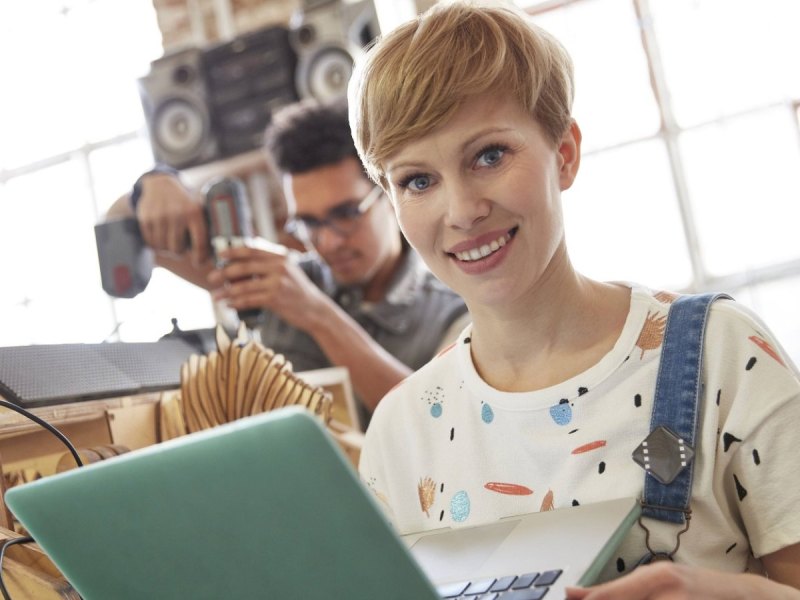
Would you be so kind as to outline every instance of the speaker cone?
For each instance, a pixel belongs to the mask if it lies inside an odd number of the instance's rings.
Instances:
[[[187,156],[199,151],[209,135],[207,119],[204,115],[203,110],[194,104],[181,99],[174,98],[165,103],[159,108],[154,121],[154,132],[157,143],[165,152]]]
[[[353,70],[353,58],[344,48],[333,46],[321,47],[312,55],[301,61],[298,70],[298,90],[303,97],[311,96],[322,102],[346,95],[348,83]]]

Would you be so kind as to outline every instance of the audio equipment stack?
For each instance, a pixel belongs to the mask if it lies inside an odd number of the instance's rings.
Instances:
[[[203,164],[259,148],[273,112],[284,105],[309,97],[324,101],[345,95],[354,61],[380,32],[373,0],[346,2],[339,0],[305,0],[287,26],[273,25],[238,36],[232,40],[204,48],[190,48],[170,53],[152,62],[149,73],[139,80],[139,90],[155,161],[179,169]]]

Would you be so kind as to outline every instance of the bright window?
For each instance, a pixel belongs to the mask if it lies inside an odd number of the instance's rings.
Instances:
[[[633,281],[647,285],[654,280],[671,290],[687,287],[692,281],[691,265],[665,149],[659,140],[650,140],[583,157],[579,174],[573,187],[563,197],[568,244],[573,262],[580,271],[596,279]]]
[[[594,278],[635,280],[647,285],[686,291],[722,290],[754,309],[773,330],[796,362],[800,362],[800,334],[794,300],[800,293],[800,248],[796,233],[800,217],[800,82],[800,1],[788,0],[516,0],[536,22],[560,39],[572,55],[576,70],[576,96],[574,114],[584,133],[584,155],[579,178],[563,199],[571,254],[577,267]]]
[[[3,95],[0,105],[0,277],[0,346],[42,343],[99,342],[106,340],[153,341],[171,330],[171,317],[177,317],[183,329],[213,326],[213,313],[209,294],[158,268],[146,292],[131,300],[113,300],[101,289],[93,226],[118,196],[128,190],[136,177],[153,162],[135,79],[147,73],[150,61],[163,54],[152,3],[139,0],[4,0],[0,5],[0,53],[3,57]]]

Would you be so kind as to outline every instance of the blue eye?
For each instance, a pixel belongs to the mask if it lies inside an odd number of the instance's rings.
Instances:
[[[483,149],[478,153],[477,158],[478,166],[494,166],[501,161],[505,153],[506,149],[500,146],[492,146]]]
[[[407,178],[402,182],[401,186],[406,189],[410,189],[413,192],[419,192],[423,191],[429,187],[431,183],[430,181],[430,177],[425,175],[414,175]]]

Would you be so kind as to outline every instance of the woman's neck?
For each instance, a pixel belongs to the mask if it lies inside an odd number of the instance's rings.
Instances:
[[[577,273],[565,255],[562,266],[541,279],[541,284],[521,301],[506,307],[479,307],[473,311],[472,357],[477,371],[489,385],[504,391],[527,391],[546,388],[566,380],[590,368],[612,349],[625,323],[630,305],[630,290],[622,286],[594,281]]]

